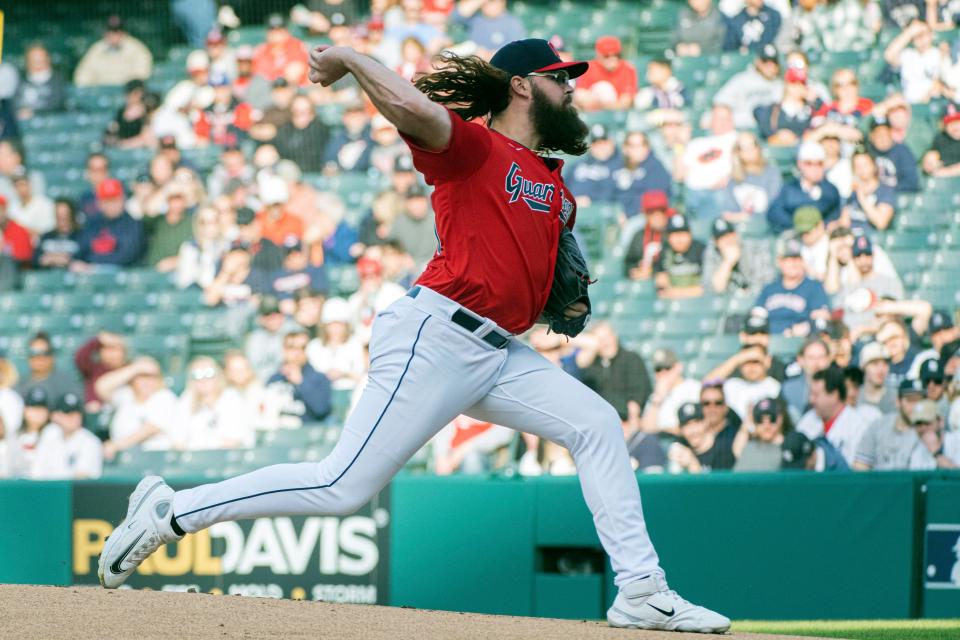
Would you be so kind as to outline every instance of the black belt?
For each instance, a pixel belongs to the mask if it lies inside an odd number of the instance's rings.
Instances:
[[[454,312],[450,320],[465,329],[471,333],[473,333],[483,325],[483,322],[461,308]],[[479,338],[497,349],[505,348],[509,342],[507,338],[494,331],[492,331]],[[416,298],[420,292],[421,286],[415,286],[405,294],[412,298]]]

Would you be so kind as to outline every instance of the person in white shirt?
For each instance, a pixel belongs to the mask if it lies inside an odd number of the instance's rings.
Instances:
[[[925,399],[915,404],[910,413],[910,424],[916,430],[920,444],[914,448],[909,461],[909,469],[913,470],[922,469],[952,469],[960,467],[960,432],[955,431],[945,432],[942,418],[938,412],[936,403],[931,400]]]
[[[237,393],[240,397],[244,408],[245,415],[249,416],[254,429],[264,431],[273,430],[279,428],[279,407],[277,402],[270,400],[262,380],[258,376],[246,355],[241,350],[230,350],[224,354],[224,373],[227,389]]]
[[[83,399],[78,395],[69,391],[59,399],[52,415],[52,421],[42,432],[38,442],[31,472],[32,479],[96,479],[102,474],[102,444],[95,435],[83,428]]]
[[[16,433],[21,423],[23,412],[23,400],[14,389],[19,376],[16,367],[8,360],[0,358],[0,424],[8,433]]]
[[[890,42],[884,53],[884,59],[891,67],[899,69],[904,98],[911,104],[928,103],[933,98],[942,97],[944,88],[941,78],[944,62],[942,53],[934,44],[934,36],[931,28],[926,22],[915,20]]]
[[[54,229],[56,223],[54,202],[42,193],[35,193],[27,171],[21,166],[14,170],[12,180],[18,199],[11,208],[10,217],[16,222],[28,230],[35,238]]]
[[[212,358],[202,356],[192,359],[188,369],[186,388],[179,398],[176,414],[176,423],[179,429],[176,440],[176,448],[186,450],[249,448],[253,446],[255,438],[251,416],[246,413],[242,397],[235,390],[227,388],[222,370]]]
[[[17,449],[14,459],[13,475],[20,476],[26,476],[30,473],[36,454],[36,450],[42,431],[50,422],[51,414],[50,405],[52,400],[44,387],[37,386],[32,388],[25,394],[24,401],[23,420],[19,431],[16,435]]]
[[[357,261],[356,266],[359,275],[360,283],[357,291],[350,296],[348,300],[351,324],[355,327],[356,335],[361,342],[365,343],[369,342],[373,321],[376,315],[405,294],[405,290],[401,286],[383,279],[383,266],[379,261],[365,255]]]
[[[321,335],[311,340],[307,347],[307,357],[311,366],[331,379],[333,389],[349,390],[354,388],[364,372],[364,358],[362,344],[353,334],[350,324],[350,305],[344,298],[331,298],[324,303],[321,318]]]
[[[810,387],[810,403],[812,407],[801,419],[796,429],[812,440],[823,435],[841,453],[849,466],[853,467],[856,451],[862,437],[869,426],[867,418],[860,414],[858,410],[846,404],[847,387],[842,370],[835,366],[831,366],[814,374]]]
[[[678,166],[678,181],[682,181],[687,186],[686,203],[688,213],[694,217],[705,219],[715,218],[723,211],[732,209],[735,205],[731,200],[727,192],[727,186],[731,178],[733,165],[733,152],[737,135],[730,106],[715,104],[711,110],[708,135],[692,139],[686,146]]]
[[[146,450],[169,450],[173,445],[173,437],[176,426],[174,412],[177,397],[170,390],[165,388],[161,368],[157,361],[149,357],[140,357],[128,365],[104,374],[96,382],[95,389],[99,397],[106,399],[116,409],[110,424],[110,439],[103,444],[104,456],[109,462],[120,451],[139,446]]]
[[[679,424],[678,411],[680,406],[686,403],[698,403],[701,386],[699,381],[683,378],[683,365],[672,350],[663,348],[655,351],[651,358],[654,370],[654,389],[645,406],[641,419],[641,430],[648,433],[665,432],[679,435]]]

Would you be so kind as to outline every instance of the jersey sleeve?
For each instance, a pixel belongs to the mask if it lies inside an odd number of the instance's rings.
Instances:
[[[427,183],[432,185],[441,180],[454,181],[463,180],[469,177],[481,167],[489,156],[492,146],[491,133],[486,127],[466,121],[448,109],[451,125],[451,136],[446,148],[438,151],[431,151],[418,146],[408,136],[400,134],[411,150],[415,168],[423,174]]]

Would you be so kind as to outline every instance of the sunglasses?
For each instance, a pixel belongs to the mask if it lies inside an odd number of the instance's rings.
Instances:
[[[33,357],[49,356],[53,355],[53,351],[46,349],[31,349],[28,356]]]
[[[568,72],[564,70],[557,70],[559,71],[543,72],[534,72],[530,73],[525,77],[541,77],[550,79],[557,84],[561,86],[569,85],[572,81]]]
[[[192,371],[190,375],[191,379],[196,380],[211,379],[216,377],[216,370],[212,368],[200,368]]]
[[[703,407],[714,406],[722,406],[725,404],[723,400],[701,400],[701,404]]]

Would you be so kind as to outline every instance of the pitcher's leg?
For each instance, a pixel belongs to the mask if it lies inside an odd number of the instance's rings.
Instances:
[[[541,436],[564,446],[570,451],[575,461],[585,500],[592,513],[599,536],[616,572],[616,584],[620,586],[652,574],[663,574],[645,525],[638,486],[629,458],[616,411],[594,392],[524,345],[513,342],[500,378],[487,395],[467,412],[470,416]]]
[[[399,319],[381,316],[375,325],[369,381],[356,408],[347,419],[341,438],[331,454],[320,462],[275,465],[217,483],[175,493],[173,509],[176,524],[186,532],[198,531],[220,521],[275,515],[334,515],[351,513],[368,501],[437,431],[482,396],[495,379],[505,354],[489,349],[478,352],[471,338],[457,335],[449,323],[426,314],[401,301]],[[462,360],[468,360],[472,366],[463,366]]]

